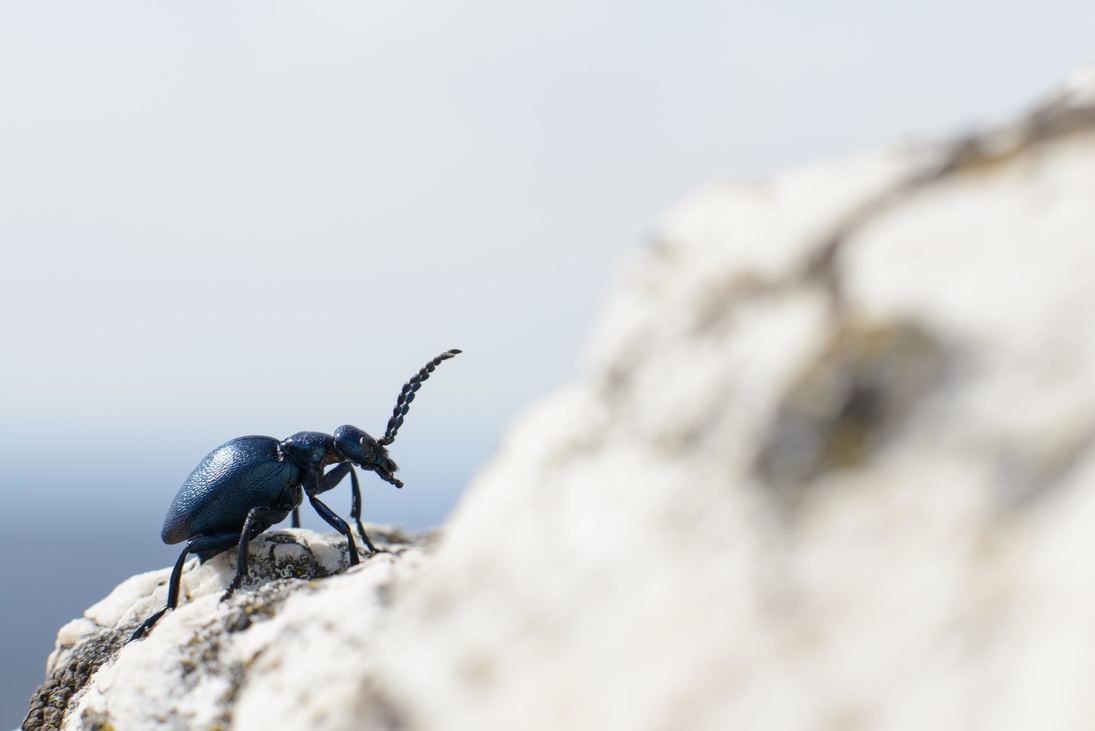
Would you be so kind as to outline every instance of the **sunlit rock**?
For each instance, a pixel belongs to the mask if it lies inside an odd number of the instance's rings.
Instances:
[[[163,601],[165,571],[132,578],[60,633],[47,684],[31,710],[71,729],[729,729],[1087,728],[1095,725],[1095,621],[1095,308],[1095,75],[1087,74],[1013,125],[982,134],[805,169],[761,183],[708,185],[669,213],[657,238],[619,278],[583,376],[525,414],[462,500],[432,553],[413,543],[342,573],[341,540],[293,530],[255,542],[261,579],[224,604],[217,599],[233,570],[229,554],[187,573],[185,601],[144,640],[118,650],[120,638]],[[284,550],[281,535],[305,546]]]

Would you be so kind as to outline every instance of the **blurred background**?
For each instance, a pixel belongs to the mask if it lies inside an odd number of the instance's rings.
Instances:
[[[178,485],[209,450],[233,436],[333,429],[344,422],[381,432],[400,385],[430,357],[452,346],[466,350],[425,385],[393,450],[407,486],[401,493],[365,476],[365,519],[418,529],[439,524],[522,407],[577,372],[586,335],[622,259],[652,236],[660,210],[709,179],[759,176],[791,165],[975,125],[1011,114],[1091,57],[1095,4],[1052,0],[1022,8],[929,0],[901,7],[867,2],[814,3],[470,2],[456,4],[412,2],[22,3],[0,4],[0,460],[0,639],[0,727],[18,725],[59,627],[131,574],[165,566],[178,554],[158,541],[164,511]],[[341,513],[350,507],[346,489],[328,501]]]

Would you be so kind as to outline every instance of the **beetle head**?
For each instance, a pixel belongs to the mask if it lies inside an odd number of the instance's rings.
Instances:
[[[335,448],[341,456],[362,468],[377,473],[381,478],[397,487],[402,487],[402,482],[393,476],[398,469],[398,465],[390,457],[385,446],[364,431],[351,425],[343,425],[334,431]]]

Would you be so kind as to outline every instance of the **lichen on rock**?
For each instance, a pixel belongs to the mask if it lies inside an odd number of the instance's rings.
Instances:
[[[47,664],[47,681],[36,692],[23,725],[24,730],[53,729],[157,728],[162,729],[231,729],[234,712],[255,665],[285,631],[292,621],[286,602],[308,603],[339,589],[326,583],[356,577],[357,586],[373,593],[369,601],[363,601],[357,619],[390,603],[396,579],[413,573],[421,559],[423,541],[392,529],[374,527],[369,534],[386,552],[372,555],[350,571],[345,538],[296,529],[261,534],[250,546],[250,579],[225,602],[220,599],[234,572],[234,554],[227,551],[202,564],[192,558],[184,570],[180,606],[160,620],[146,639],[125,644],[132,632],[146,616],[164,604],[169,568],[133,577],[60,631],[56,647]]]

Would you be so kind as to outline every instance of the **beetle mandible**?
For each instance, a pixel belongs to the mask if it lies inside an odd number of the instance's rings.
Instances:
[[[404,484],[393,475],[399,468],[387,453],[419,388],[440,363],[462,352],[452,348],[428,362],[402,388],[383,436],[378,440],[356,427],[344,424],[331,435],[318,432],[299,432],[281,441],[267,436],[248,436],[232,439],[211,452],[192,472],[172,500],[160,534],[165,544],[186,543],[171,572],[166,606],[148,618],[131,634],[130,641],[143,637],[164,614],[177,606],[183,565],[188,554],[196,554],[202,561],[237,546],[238,552],[237,570],[223,597],[227,598],[238,588],[248,573],[248,546],[251,539],[292,514],[292,527],[299,527],[299,507],[305,496],[323,519],[347,539],[351,566],[360,562],[350,526],[316,496],[335,487],[350,473],[352,490],[351,515],[369,552],[376,552],[360,520],[361,500],[360,489],[354,466],[376,473],[381,479],[400,489]],[[325,467],[336,465],[325,474]]]

